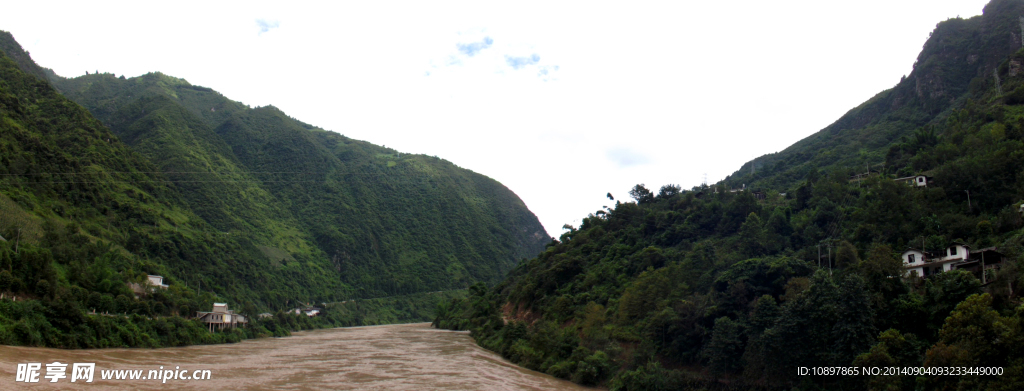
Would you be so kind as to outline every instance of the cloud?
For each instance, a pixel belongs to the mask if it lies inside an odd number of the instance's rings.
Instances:
[[[559,65],[549,65],[547,66],[538,66],[538,76],[547,79],[549,76],[553,78],[555,72],[559,70]]]
[[[490,37],[486,37],[480,42],[475,42],[467,44],[457,44],[456,46],[459,52],[471,57],[473,56],[482,50],[488,48],[492,45],[493,41]]]
[[[556,71],[558,71],[559,67],[560,66],[554,65],[556,66],[539,66],[538,69],[538,76],[545,76]]]
[[[256,19],[256,23],[259,29],[260,30],[258,34],[262,35],[260,34],[267,32],[272,29],[279,28],[279,22],[275,20],[270,21],[263,19]]]
[[[529,57],[514,57],[505,55],[506,63],[514,69],[521,69],[529,65],[532,65],[538,63],[540,59],[539,55],[533,54]]]
[[[646,156],[626,148],[619,147],[607,150],[606,155],[608,159],[615,163],[621,168],[637,165],[649,164],[650,159]]]

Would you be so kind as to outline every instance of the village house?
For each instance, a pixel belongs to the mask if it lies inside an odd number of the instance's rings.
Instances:
[[[293,311],[295,315],[304,314],[309,317],[314,317],[318,316],[321,311],[321,308],[315,307],[307,307],[303,308],[295,308]]]
[[[916,187],[926,187],[931,178],[924,175],[917,175],[913,176],[898,178],[894,180],[898,182],[903,182]]]
[[[938,253],[927,252],[915,249],[909,249],[903,253],[902,257],[905,268],[911,273],[916,272],[918,276],[926,277],[935,274],[948,271],[952,269],[954,263],[968,259],[969,255],[969,246],[962,244],[955,244]]]
[[[908,274],[915,274],[921,277],[928,277],[936,274],[953,270],[965,270],[975,273],[984,284],[990,279],[990,274],[1000,267],[1002,260],[1002,254],[994,247],[985,248],[975,251],[970,251],[970,246],[961,243],[957,243],[940,252],[931,252],[914,249],[908,249],[902,255],[902,261]]]
[[[127,283],[128,287],[132,290],[136,299],[147,294],[157,288],[166,289],[170,286],[163,283],[163,277],[158,275],[148,275],[146,283],[132,283],[134,282]]]
[[[163,283],[163,277],[158,275],[148,275],[148,280],[150,285],[154,287],[165,289],[169,287],[169,285]]]
[[[228,310],[227,303],[214,303],[212,312],[197,312],[197,318],[208,324],[209,330],[212,332],[215,328],[220,329],[236,327],[247,324],[247,320],[244,315],[238,314],[232,310]]]

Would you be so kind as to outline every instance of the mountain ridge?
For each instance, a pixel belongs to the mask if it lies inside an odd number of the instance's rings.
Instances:
[[[353,256],[353,243],[361,243],[372,248],[379,246],[381,237],[397,232],[374,223],[371,235],[356,235],[341,233],[310,216],[350,213],[353,207],[375,209],[382,206],[375,201],[367,205],[364,201],[393,199],[393,193],[376,191],[372,194],[356,191],[360,186],[345,186],[335,174],[351,179],[369,175],[388,179],[384,186],[393,186],[395,181],[405,182],[425,195],[433,191],[411,178],[430,178],[437,160],[425,156],[402,154],[393,150],[358,141],[297,121],[272,106],[250,108],[228,99],[208,88],[193,86],[184,80],[155,73],[124,80],[108,74],[92,74],[71,79],[51,78],[52,82],[69,97],[88,108],[117,133],[131,142],[138,133],[131,129],[146,129],[150,134],[155,124],[137,124],[158,109],[169,109],[205,124],[188,127],[193,133],[201,131],[211,147],[188,149],[192,151],[206,151],[234,162],[247,172],[275,172],[286,166],[288,171],[311,183],[322,183],[325,188],[313,190],[322,196],[339,196],[337,205],[303,198],[280,174],[265,174],[260,180],[269,181],[260,187],[308,228],[315,244],[336,262],[335,268],[343,269],[348,266],[338,260]],[[443,239],[478,261],[504,258],[498,269],[489,271],[441,260],[434,269],[467,269],[470,275],[486,274],[488,279],[494,279],[527,253],[503,255],[495,253],[480,254],[454,237]],[[459,216],[451,211],[467,208],[477,211],[476,216],[483,216],[485,210],[473,206],[472,198],[455,192],[441,195],[445,200],[464,199],[461,205],[446,208],[443,202],[434,205],[435,213],[430,216],[420,213],[420,218],[444,220],[443,216]],[[391,239],[401,242],[420,242],[419,247],[435,248],[426,252],[431,259],[444,259],[447,252],[406,233]],[[527,229],[534,239],[505,246],[510,250],[525,243],[538,251],[547,234],[535,226]],[[367,250],[360,252],[362,256],[394,262],[414,255]],[[367,269],[357,267],[362,275],[402,273],[393,266],[377,265]],[[371,295],[410,293],[407,287],[398,289],[390,285]],[[462,179],[479,187],[479,181],[494,181],[486,177],[474,174]],[[402,225],[400,215],[385,214],[380,217],[391,222],[390,226]],[[185,154],[167,148],[168,142],[161,142],[163,153],[181,157]],[[404,273],[395,280],[416,281],[420,277],[414,273]],[[441,184],[462,188],[458,181],[427,182],[435,187]],[[158,103],[148,109],[137,107],[148,99],[158,99]],[[516,197],[506,200],[519,208],[526,208]],[[390,200],[385,208],[401,208],[401,202]],[[476,236],[480,229],[463,230],[463,235]],[[154,150],[149,156],[156,161],[166,161]],[[519,219],[504,219],[519,224],[533,224]],[[203,171],[204,167],[191,167],[183,171]],[[364,172],[352,172],[352,162]],[[470,226],[476,224],[464,219],[460,225]],[[423,210],[406,209],[406,213],[416,214]],[[495,228],[499,221],[491,220],[489,224]],[[503,210],[493,203],[490,210]],[[422,289],[437,290],[438,286],[430,286]],[[169,121],[174,125],[186,120]],[[182,170],[164,169],[168,173]]]
[[[1019,15],[1024,6],[1014,1],[993,1],[985,6],[982,14],[968,19],[954,18],[938,23],[920,52],[911,72],[894,87],[881,92],[846,113],[830,125],[778,152],[764,155],[744,164],[722,182],[733,188],[748,186],[783,189],[805,178],[812,167],[824,167],[839,164],[852,170],[885,162],[885,147],[900,142],[901,137],[910,135],[918,128],[929,125],[941,125],[948,116],[952,107],[965,103],[968,94],[977,93],[982,84],[971,81],[989,75],[1009,56],[1022,47],[1018,20],[1009,15]],[[830,156],[820,156],[822,149],[834,150]]]
[[[157,346],[234,341],[246,337],[281,335],[291,329],[332,325],[358,325],[364,322],[421,320],[432,299],[422,295],[437,291],[458,291],[477,281],[495,282],[516,263],[539,252],[550,239],[536,217],[514,193],[495,180],[434,157],[405,154],[311,126],[290,117],[274,107],[249,108],[208,88],[156,72],[131,79],[101,73],[66,79],[36,65],[6,31],[0,35],[0,127],[0,236],[14,238],[0,245],[0,291],[18,302],[0,301],[0,343],[66,347]],[[244,314],[290,309],[297,305],[378,297],[403,297],[324,313],[323,320],[294,319],[281,313],[246,330],[207,334],[197,320],[185,319],[217,302],[226,302]],[[146,291],[147,275],[162,275],[166,290]],[[170,321],[188,335],[156,333]],[[116,319],[86,313],[89,309],[126,315]]]
[[[640,183],[628,193],[632,199],[588,214],[537,257],[522,263],[495,287],[476,285],[438,310],[435,327],[470,331],[478,343],[521,366],[583,384],[605,386],[612,390],[686,389],[742,390],[829,389],[1019,389],[1024,382],[1024,176],[1024,64],[1019,21],[1024,20],[1024,0],[992,0],[980,17],[940,22],[919,55],[915,71],[894,88],[880,92],[826,128],[780,152],[755,159],[723,181],[686,190],[672,184],[650,190]],[[1002,376],[931,376],[934,369],[953,365],[968,368],[991,365],[1006,369]],[[854,368],[834,375],[804,374],[799,368]],[[876,367],[922,369],[888,375],[857,372]]]

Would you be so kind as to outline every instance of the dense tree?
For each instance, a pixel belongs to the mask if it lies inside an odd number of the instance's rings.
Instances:
[[[742,368],[742,363],[741,358],[745,348],[744,333],[742,325],[735,321],[727,317],[722,317],[715,320],[711,335],[711,339],[705,347],[704,355],[707,359],[708,365],[711,370],[718,373],[732,373]]]
[[[941,22],[923,49],[914,72],[906,80],[857,107],[829,127],[779,153],[758,157],[758,171],[741,170],[719,183],[673,194],[666,188],[655,197],[633,197],[639,202],[618,204],[577,228],[572,235],[516,268],[504,282],[491,289],[492,307],[508,308],[561,328],[525,327],[524,334],[584,333],[579,349],[606,350],[620,369],[604,380],[612,389],[1018,389],[1024,382],[1024,311],[1020,301],[1024,239],[1020,214],[1024,160],[1024,107],[1004,94],[1024,89],[1024,73],[1017,70],[1024,59],[1017,39],[1024,1],[996,0],[978,17]],[[988,269],[983,285],[981,271],[955,270],[927,276],[909,276],[898,253],[909,248],[937,254],[958,241],[977,249],[994,245],[1004,256],[997,269]],[[923,366],[1002,366],[1004,376],[799,376],[796,367],[918,367]],[[534,356],[561,362],[551,374],[561,377],[586,354],[570,355],[534,345]],[[926,175],[927,186],[916,186],[896,178]],[[477,337],[483,346],[494,346],[500,335],[483,333]],[[1000,78],[1004,91],[995,91],[993,72]]]
[[[645,184],[638,184],[633,187],[629,192],[630,197],[634,199],[636,202],[641,204],[651,202],[654,198],[654,194],[643,185]]]

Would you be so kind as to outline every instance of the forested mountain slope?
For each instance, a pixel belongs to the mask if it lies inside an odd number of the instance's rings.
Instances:
[[[268,247],[268,261],[280,263],[294,254],[308,254],[331,261],[329,267],[362,295],[379,296],[466,287],[473,281],[495,281],[521,259],[535,255],[550,238],[522,201],[498,182],[434,157],[407,154],[353,139],[294,120],[273,106],[250,109],[209,89],[158,73],[125,80],[109,74],[94,74],[72,79],[50,78],[64,94],[90,110],[125,142],[157,164],[163,174],[179,179],[182,193],[199,215],[224,232],[258,238]]]
[[[928,39],[914,64],[913,71],[892,88],[882,92],[850,111],[831,125],[779,152],[762,156],[747,163],[724,181],[729,187],[738,188],[745,184],[750,187],[782,191],[804,179],[810,171],[824,167],[840,167],[852,173],[864,173],[869,165],[872,171],[881,171],[900,176],[912,175],[921,171],[928,164],[908,165],[891,156],[890,148],[913,142],[915,130],[929,130],[946,125],[954,111],[965,107],[967,99],[995,90],[998,79],[1008,78],[1009,67],[1006,58],[1019,50],[1022,45],[1020,16],[1024,6],[1018,1],[992,1],[983,9],[983,15],[967,19],[955,18],[939,23]],[[1011,92],[1007,83],[1001,83],[1005,94]]]
[[[72,347],[173,345],[241,338],[241,334],[207,334],[200,324],[179,318],[210,307],[213,301],[225,301],[247,314],[291,308],[302,303],[411,294],[463,288],[476,281],[495,281],[520,260],[537,254],[550,239],[520,198],[496,181],[434,157],[403,154],[306,125],[271,107],[251,109],[207,89],[157,73],[127,80],[100,73],[66,80],[35,64],[8,33],[2,33],[0,45],[0,295],[0,343]],[[129,284],[146,285],[146,274],[162,275],[169,288],[134,293]],[[84,315],[89,310],[126,316]],[[397,309],[380,319],[402,318]],[[180,328],[183,337],[158,327]]]
[[[311,279],[302,285],[271,276],[247,264],[258,255],[246,241],[219,235],[205,222],[190,211],[173,184],[167,181],[146,158],[130,149],[82,107],[64,98],[46,82],[21,71],[11,59],[0,53],[0,237],[0,289],[0,343],[71,347],[152,346],[224,341],[227,337],[205,334],[201,325],[174,316],[168,321],[154,321],[146,316],[187,315],[220,299],[231,298],[234,303],[251,307],[271,296],[259,291],[262,284],[278,284],[278,291],[299,297],[310,297],[326,291],[345,291],[344,285],[325,274],[307,273]],[[170,287],[137,300],[129,284],[145,284],[147,274],[166,275]],[[136,314],[131,316],[86,316],[88,312]],[[190,282],[193,288],[206,285],[203,294],[186,286]],[[186,275],[172,273],[175,269],[192,271]]]
[[[825,130],[780,154],[768,168],[759,168],[747,191],[733,191],[744,173],[717,184],[685,191],[669,184],[654,192],[639,184],[630,194],[633,200],[591,214],[537,257],[518,266],[505,281],[490,289],[482,285],[471,288],[469,297],[446,305],[434,323],[441,327],[471,330],[479,343],[524,366],[581,383],[606,385],[613,389],[1021,389],[1024,385],[1024,308],[1020,299],[1024,282],[1024,234],[1020,209],[1024,195],[1024,81],[1019,18],[1024,16],[1024,2],[995,0],[986,7],[984,16],[940,23],[925,49],[912,78],[923,80],[919,97],[915,81],[884,92]],[[909,247],[939,257],[957,244],[1003,256],[1002,262],[986,271],[953,270],[926,277],[906,273],[900,254]],[[974,373],[962,376],[903,373],[893,376],[847,373],[801,376],[797,367],[977,368],[1001,367],[1001,376]],[[854,179],[859,151],[887,160],[885,171]],[[894,179],[907,173],[928,173],[928,186],[915,186]],[[943,60],[973,67],[962,72],[944,68]]]

